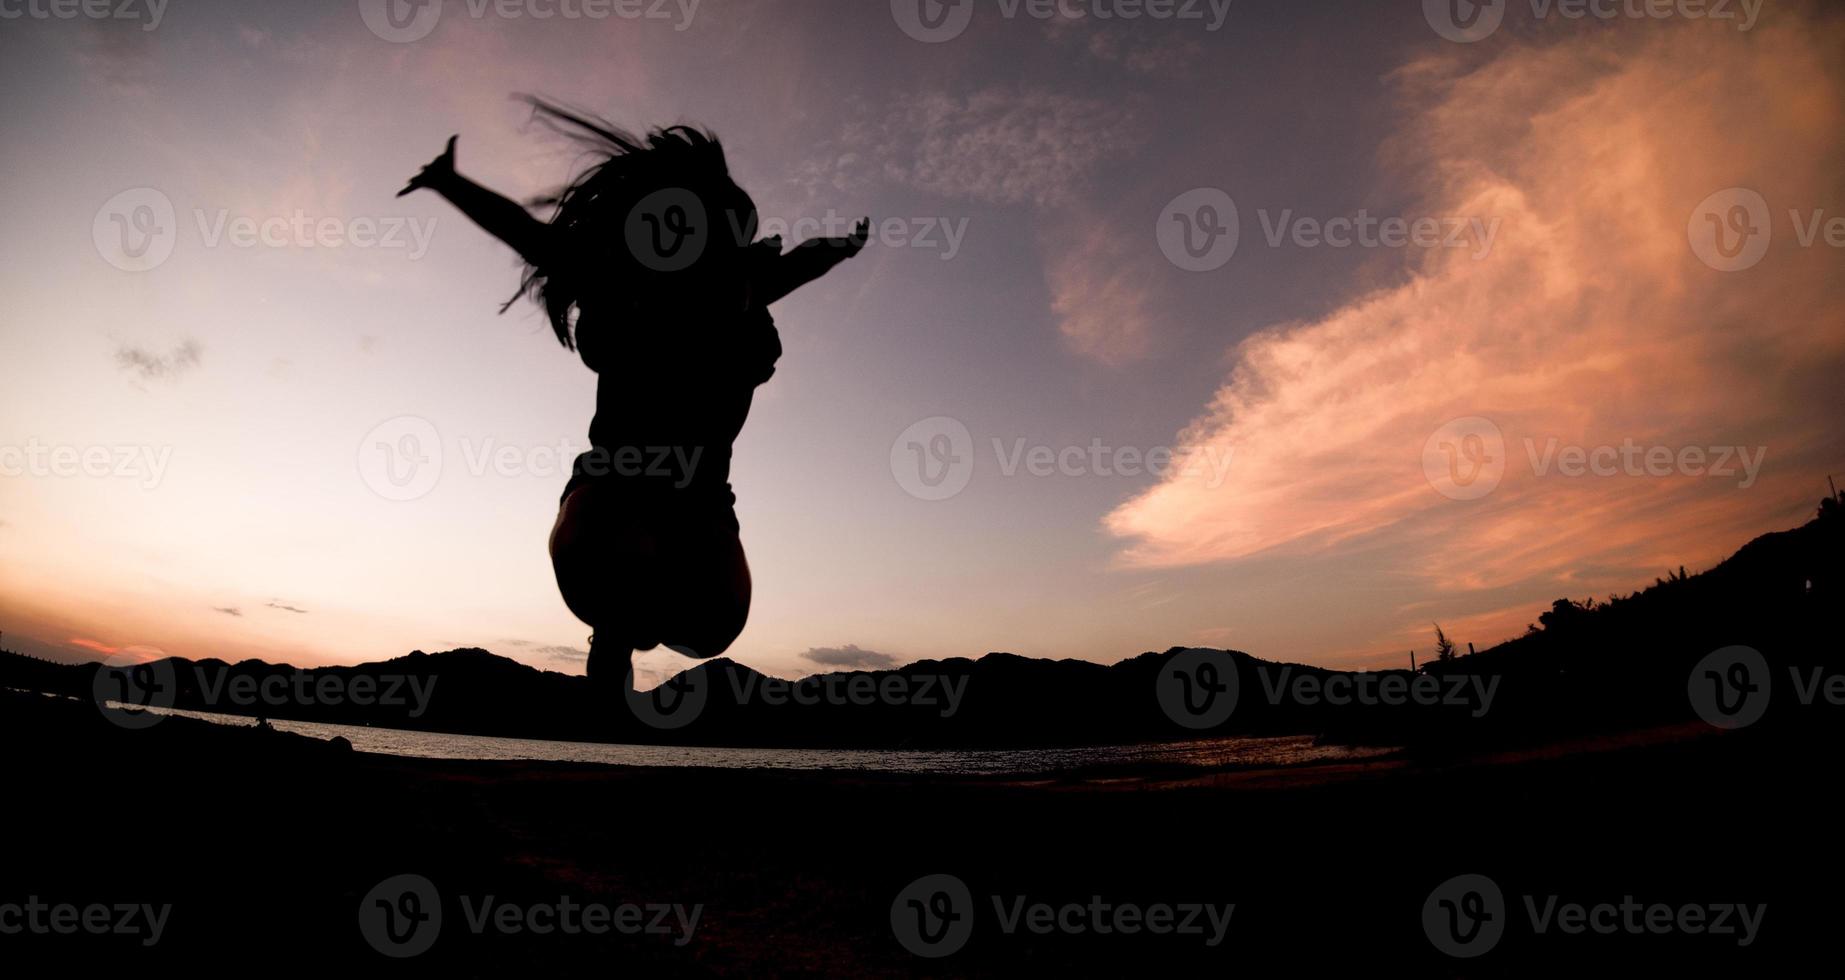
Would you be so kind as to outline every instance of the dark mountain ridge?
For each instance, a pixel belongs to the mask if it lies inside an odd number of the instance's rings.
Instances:
[[[1759,537],[1704,574],[1673,574],[1636,593],[1602,602],[1559,599],[1523,637],[1409,671],[1348,672],[1261,660],[1238,650],[1211,654],[1235,673],[1236,708],[1220,725],[1187,728],[1159,687],[1181,649],[1143,653],[1111,665],[990,653],[978,659],[924,660],[890,670],[834,672],[786,682],[722,657],[690,668],[655,692],[628,697],[593,686],[586,678],[537,669],[474,647],[433,654],[417,651],[381,662],[300,670],[264,661],[168,658],[145,667],[172,681],[173,691],[153,703],[237,715],[504,737],[655,744],[893,748],[1098,745],[1236,735],[1301,735],[1437,749],[1696,720],[1686,689],[1694,666],[1715,649],[1741,644],[1759,650],[1776,671],[1837,671],[1842,510],[1834,497],[1808,525]],[[0,685],[94,699],[99,668],[0,654]],[[1775,700],[1769,718],[1803,724],[1817,716],[1789,696]],[[1434,701],[1379,695],[1416,689]]]

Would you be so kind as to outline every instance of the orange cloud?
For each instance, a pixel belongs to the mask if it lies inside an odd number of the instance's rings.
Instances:
[[[1748,35],[1695,22],[1569,36],[1507,49],[1483,64],[1458,47],[1402,68],[1396,78],[1412,117],[1384,164],[1424,193],[1424,214],[1501,223],[1491,254],[1429,248],[1403,284],[1359,297],[1319,321],[1273,328],[1237,348],[1233,371],[1180,441],[1234,458],[1221,486],[1177,474],[1106,515],[1130,566],[1166,567],[1231,561],[1276,549],[1384,557],[1447,595],[1526,586],[1494,596],[1495,622],[1515,617],[1506,602],[1645,582],[1665,568],[1717,559],[1752,534],[1797,519],[1825,490],[1825,473],[1843,461],[1836,382],[1845,363],[1840,249],[1804,242],[1795,225],[1845,210],[1839,175],[1845,82],[1836,52],[1845,48],[1840,18],[1803,15],[1792,9]],[[1733,198],[1706,199],[1739,186],[1766,200],[1772,243],[1751,269],[1721,272],[1693,251],[1701,208],[1731,222]],[[1497,472],[1498,485],[1483,495],[1441,492],[1441,456],[1473,449],[1494,457],[1448,460]],[[1731,454],[1728,476],[1710,475],[1717,449],[1762,454],[1753,475]],[[1646,451],[1673,453],[1667,475],[1650,470]],[[1612,463],[1574,477],[1575,450],[1603,464]],[[1447,422],[1481,417],[1472,423],[1430,440]],[[1705,455],[1701,466],[1677,464],[1693,447]],[[1618,455],[1630,444],[1640,455],[1637,467]],[[1466,442],[1469,431],[1499,438]]]
[[[83,637],[71,637],[66,641],[68,645],[101,654],[115,664],[144,663],[164,658],[169,655],[162,649],[148,645],[110,646],[99,641]]]

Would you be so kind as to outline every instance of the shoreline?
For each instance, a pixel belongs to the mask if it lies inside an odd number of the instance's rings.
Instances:
[[[1599,937],[1592,948],[1542,935],[1509,936],[1493,956],[1496,971],[1546,972],[1591,958],[1757,969],[1819,943],[1837,917],[1827,875],[1814,875],[1813,844],[1833,838],[1830,778],[1839,742],[1832,730],[1656,731],[1473,754],[1217,771],[961,776],[859,771],[634,767],[566,762],[419,759],[359,752],[302,736],[179,719],[136,732],[112,725],[90,705],[14,693],[0,696],[0,733],[19,762],[11,784],[34,808],[10,808],[0,827],[26,847],[9,856],[8,888],[49,898],[171,903],[173,921],[159,946],[132,954],[199,968],[257,964],[282,972],[367,968],[387,962],[358,932],[354,917],[368,893],[396,875],[415,874],[435,883],[453,923],[463,922],[462,900],[700,905],[698,932],[683,946],[646,936],[535,937],[447,928],[432,950],[397,965],[432,974],[571,969],[586,961],[663,976],[899,976],[922,965],[892,937],[891,908],[900,891],[926,875],[951,874],[984,901],[1234,903],[1226,941],[1217,947],[1149,937],[1009,933],[983,903],[975,942],[936,966],[946,975],[1003,976],[1044,969],[1082,975],[1139,971],[1151,960],[1171,969],[1345,969],[1388,960],[1436,977],[1466,972],[1428,943],[1417,915],[1430,890],[1458,874],[1487,873],[1510,894],[1767,902],[1763,940],[1745,949],[1699,937]],[[50,937],[29,937],[19,949],[68,960],[77,950]],[[1689,860],[1740,840],[1747,860]],[[129,947],[102,943],[82,950],[119,966]]]

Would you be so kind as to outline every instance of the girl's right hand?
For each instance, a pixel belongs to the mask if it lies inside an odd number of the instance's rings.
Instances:
[[[402,197],[416,190],[427,187],[439,188],[444,182],[455,176],[455,152],[458,134],[449,138],[444,152],[428,164],[417,174],[410,179],[404,188],[397,193],[396,197]]]

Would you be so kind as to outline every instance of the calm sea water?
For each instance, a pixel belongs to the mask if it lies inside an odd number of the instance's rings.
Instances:
[[[633,766],[752,768],[815,770],[856,770],[955,775],[1042,774],[1097,767],[1172,766],[1220,767],[1237,766],[1259,767],[1369,758],[1393,752],[1390,748],[1314,745],[1311,737],[1225,738],[1181,742],[1074,748],[978,750],[887,750],[748,748],[636,745],[499,738],[272,719],[269,723],[278,730],[320,739],[344,736],[359,751],[431,759],[558,761]],[[228,725],[253,726],[253,718],[165,708],[162,712]]]

